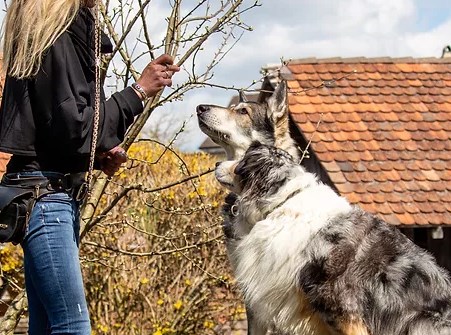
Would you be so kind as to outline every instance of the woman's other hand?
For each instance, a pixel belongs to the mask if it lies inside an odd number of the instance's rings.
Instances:
[[[127,155],[124,149],[118,146],[106,152],[102,153],[96,155],[97,160],[100,165],[100,169],[107,175],[111,177],[120,169],[121,165],[127,161]]]

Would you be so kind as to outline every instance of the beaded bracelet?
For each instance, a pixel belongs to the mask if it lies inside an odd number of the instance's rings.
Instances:
[[[131,86],[142,95],[143,100],[146,101],[148,98],[148,96],[144,89],[139,84],[135,82]]]

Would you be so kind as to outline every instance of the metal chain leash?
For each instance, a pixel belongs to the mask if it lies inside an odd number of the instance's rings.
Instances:
[[[90,157],[88,173],[87,179],[88,191],[88,196],[92,195],[91,194],[92,188],[91,189],[92,183],[94,166],[98,135],[99,130],[100,112],[101,84],[101,64],[100,41],[101,34],[100,31],[100,27],[99,8],[97,3],[94,11],[95,15],[94,40],[95,45],[94,49],[95,57],[95,91],[94,112],[93,129],[91,145]]]

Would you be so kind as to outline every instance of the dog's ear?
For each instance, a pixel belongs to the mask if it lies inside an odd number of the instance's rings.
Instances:
[[[274,137],[275,139],[274,146],[278,148],[284,149],[295,157],[298,156],[297,148],[294,141],[291,137],[290,133],[289,110],[288,112],[287,86],[286,81],[281,81],[272,96],[267,100],[269,115],[266,116],[270,119],[274,126]]]
[[[269,114],[270,112],[273,120],[276,124],[281,120],[288,116],[287,98],[287,88],[286,81],[281,81],[275,90],[271,97],[269,97],[267,101],[269,109]]]

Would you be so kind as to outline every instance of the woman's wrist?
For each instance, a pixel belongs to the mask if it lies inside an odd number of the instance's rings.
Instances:
[[[143,102],[144,101],[148,100],[148,96],[144,89],[143,90],[142,86],[137,83],[133,83],[131,86],[132,88],[135,92],[140,98]]]

